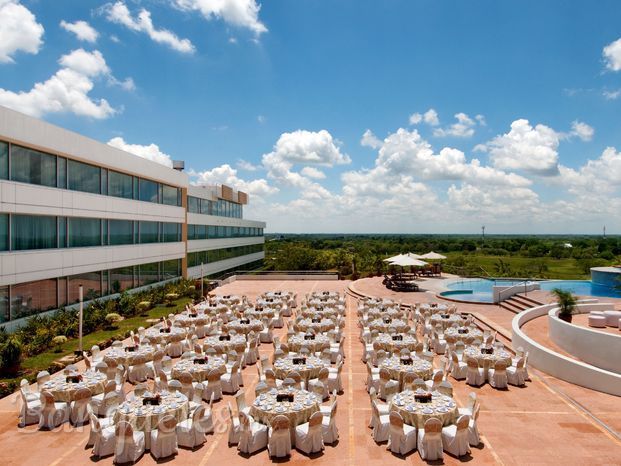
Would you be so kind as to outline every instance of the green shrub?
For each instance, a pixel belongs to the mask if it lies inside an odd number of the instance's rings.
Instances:
[[[0,355],[3,373],[14,375],[19,371],[21,361],[22,349],[22,343],[15,337],[9,337],[0,350]]]
[[[58,353],[62,352],[62,345],[67,342],[67,337],[63,335],[59,335],[55,337],[54,337],[52,341],[56,347],[56,352]]]
[[[119,321],[123,319],[122,318],[118,313],[110,313],[105,316],[105,319],[107,323],[107,327],[108,329],[112,329],[116,328],[114,324]]]

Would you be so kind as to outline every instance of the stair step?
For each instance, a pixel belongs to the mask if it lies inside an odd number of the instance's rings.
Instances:
[[[517,314],[518,313],[522,312],[524,309],[507,300],[505,301],[504,301],[499,304],[500,306],[501,307]]]
[[[525,306],[526,309],[534,307],[539,305],[541,305],[525,298],[519,296],[515,296],[511,298],[512,302]]]
[[[529,302],[535,306],[539,306],[544,304],[540,302],[539,301],[528,296],[526,296],[522,294],[515,295],[515,297],[517,297],[521,299],[522,300]]]

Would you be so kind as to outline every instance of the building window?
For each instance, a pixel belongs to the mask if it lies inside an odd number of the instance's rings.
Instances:
[[[158,203],[158,187],[158,183],[140,178],[139,183],[139,200],[149,202]]]
[[[57,247],[57,232],[56,217],[46,216],[11,215],[11,250],[45,249]]]
[[[166,185],[162,185],[162,203],[166,205],[177,206],[179,197],[178,196],[178,188]]]
[[[52,279],[42,280],[31,282],[23,283],[11,286],[11,320],[22,318],[41,312],[57,308],[57,279]]]
[[[154,243],[158,242],[158,233],[159,227],[158,222],[140,221],[140,244],[150,243]]]
[[[57,187],[63,189],[67,189],[67,159],[62,157],[57,157]]]
[[[56,187],[57,172],[56,169],[56,156],[40,152],[16,145],[11,145],[11,180],[21,182],[52,187]]]
[[[0,179],[8,179],[9,155],[9,144],[0,140]],[[2,318],[0,314],[0,319]]]
[[[162,242],[176,242],[181,241],[181,224],[175,223],[171,223],[163,222],[162,225]]]
[[[9,292],[9,286],[2,286],[0,289],[0,323],[6,322],[6,321],[10,320]]]
[[[187,208],[188,212],[193,213],[200,213],[199,202],[199,198],[194,197],[192,196],[188,196],[188,206]]]
[[[129,220],[109,220],[109,245],[122,245],[133,244],[133,221]]]
[[[161,269],[162,277],[162,281],[171,279],[179,277],[181,274],[181,261],[178,259],[171,260],[162,262]]]
[[[109,277],[110,275],[110,289],[111,293],[119,293],[126,290],[134,287],[134,267],[132,266],[110,270]]]
[[[10,246],[9,241],[9,214],[0,214],[0,251],[8,251]]]
[[[72,160],[68,160],[68,189],[72,190],[97,194],[101,194],[101,168],[88,164]]]
[[[83,296],[85,301],[95,299],[101,296],[101,272],[99,271],[70,276],[68,278],[68,301],[70,305],[79,301],[79,285],[83,285]]]
[[[159,263],[155,262],[157,263],[143,264],[139,265],[138,286],[142,286],[157,282],[159,281]]]
[[[129,199],[133,199],[133,176],[113,171],[109,171],[108,176],[108,194],[111,196]]]
[[[68,218],[68,241],[69,247],[80,247],[99,246],[102,244],[101,227],[101,219],[83,218]]]

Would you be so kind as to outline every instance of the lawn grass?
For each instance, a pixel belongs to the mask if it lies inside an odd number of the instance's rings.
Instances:
[[[174,306],[161,306],[155,307],[148,311],[147,316],[138,316],[122,320],[116,324],[116,328],[109,330],[100,330],[83,336],[83,349],[87,350],[98,343],[115,337],[118,335],[124,336],[127,331],[135,330],[140,326],[147,328],[153,324],[146,321],[149,319],[158,319],[171,313],[178,313],[182,311],[187,303],[191,302],[191,298],[181,298],[173,302]],[[67,355],[72,355],[79,346],[79,338],[72,338],[62,345],[62,352],[55,352],[55,348],[51,348],[47,351],[34,356],[24,358],[22,362],[22,370],[26,372],[35,373],[49,368],[53,362]],[[15,379],[0,379],[0,382],[8,383]],[[17,379],[24,378],[22,373]]]

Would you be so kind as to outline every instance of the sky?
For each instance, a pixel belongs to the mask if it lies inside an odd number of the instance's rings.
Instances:
[[[267,222],[266,232],[317,233],[478,233],[484,224],[488,234],[568,233],[621,234],[621,6],[618,1],[382,0],[128,0],[107,2],[96,0],[0,0],[0,104],[163,164],[183,159],[192,184],[228,184],[251,195],[243,216]]]

